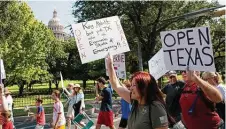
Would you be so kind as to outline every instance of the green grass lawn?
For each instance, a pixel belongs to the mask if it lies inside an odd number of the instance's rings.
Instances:
[[[24,108],[19,108],[21,109],[14,109],[13,111],[13,115],[14,117],[19,116],[27,116],[28,115],[27,112],[24,111]],[[49,106],[44,106],[45,114],[52,114],[53,112],[53,106],[51,105],[47,105]],[[34,113],[38,112],[37,111],[37,109],[34,105],[33,107],[30,107],[30,111]],[[86,104],[85,108],[86,106],[86,110],[87,109],[92,107],[92,105]],[[67,112],[68,109],[69,108],[65,106],[64,108],[64,112]]]
[[[41,84],[34,84],[33,87],[34,90],[44,89],[48,90],[49,86],[48,87],[48,83],[43,83]],[[82,81],[74,80],[64,80],[64,85],[66,88],[68,84],[71,83],[77,83],[81,85],[82,88],[83,86],[83,85]],[[14,86],[8,86],[8,89],[14,94],[18,94],[19,88],[17,85],[12,85]],[[93,87],[94,83],[94,81],[92,80],[88,80],[86,83],[87,87],[86,85],[86,88]],[[60,80],[59,86],[60,90],[62,87],[61,82]],[[52,87],[54,90],[55,86],[54,83],[52,83]],[[26,85],[25,88],[26,90]]]
[[[27,89],[25,85],[24,92],[24,93],[22,97],[19,97],[18,95],[19,91],[19,87],[17,85],[9,86],[8,88],[10,92],[11,92],[14,97],[13,96],[14,104],[14,108],[25,107],[23,106],[30,105],[34,105],[35,103],[35,99],[39,96],[43,99],[43,103],[44,105],[48,105],[53,103],[53,100],[51,98],[51,93],[48,93],[49,88],[48,83],[44,83],[40,84],[35,84],[33,85],[33,89],[31,91],[27,91]],[[64,81],[64,85],[66,88],[68,84],[71,83],[77,83],[81,85],[82,88],[82,81],[72,80],[66,80]],[[87,84],[86,89],[90,89],[93,88],[94,82],[93,80],[88,80],[86,84]],[[85,99],[93,99],[95,97],[94,94],[86,94],[85,97]],[[59,84],[59,90],[62,90],[61,81]],[[52,89],[54,90],[56,88],[54,84],[52,84]],[[64,99],[61,101],[65,101],[65,97]],[[32,96],[31,94],[32,92]]]

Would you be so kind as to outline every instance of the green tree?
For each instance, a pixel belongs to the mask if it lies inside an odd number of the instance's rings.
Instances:
[[[220,72],[224,72],[225,70],[225,18],[214,18],[209,21],[209,22],[211,34],[212,37],[211,38],[213,46],[214,58],[215,63],[216,71]]]
[[[106,72],[105,71],[105,67],[103,58],[102,60],[98,60],[90,63],[82,64],[80,59],[78,50],[74,39],[69,39],[65,44],[65,51],[68,53],[67,66],[64,71],[66,78],[76,80],[82,80],[83,82],[83,87],[86,88],[86,81],[90,79],[95,79],[100,76],[104,76]]]
[[[9,1],[11,2],[0,2],[0,7],[2,11],[0,13],[1,20],[0,21],[0,27],[2,31],[0,35],[0,49],[1,55],[5,63],[5,67],[7,75],[6,85],[18,84],[19,88],[19,94],[22,95],[25,84],[30,86],[34,83],[32,81],[48,80],[50,76],[47,71],[48,65],[45,60],[50,47],[52,42],[54,41],[54,37],[51,31],[42,23],[36,20],[29,6],[24,2]]]
[[[73,13],[74,17],[79,20],[77,22],[85,21],[118,15],[121,19],[121,22],[132,52],[128,53],[127,56],[132,58],[128,60],[132,63],[134,67],[139,63],[139,70],[143,70],[143,61],[145,69],[148,67],[147,63],[150,58],[156,53],[156,46],[161,46],[159,40],[159,35],[161,31],[175,29],[180,29],[184,28],[193,27],[204,23],[207,17],[201,17],[190,19],[185,19],[183,17],[172,19],[171,18],[185,14],[200,9],[209,7],[213,7],[216,3],[210,3],[203,1],[149,1],[125,1],[127,2],[119,1],[78,1],[74,3]],[[136,68],[132,68],[129,71],[135,70]]]

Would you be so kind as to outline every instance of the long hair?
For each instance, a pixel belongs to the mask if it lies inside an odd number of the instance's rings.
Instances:
[[[161,91],[158,87],[156,81],[153,76],[146,72],[136,72],[136,74],[135,72],[131,78],[131,80],[134,80],[137,84],[137,88],[140,95],[141,95],[141,99],[145,98],[145,103],[149,105],[150,103],[151,105],[153,101],[158,101],[162,103],[163,104],[165,104],[163,97],[163,93]]]
[[[163,105],[166,110],[166,105],[164,99],[164,95],[159,88],[156,81],[153,76],[146,72],[137,72],[133,74],[131,78],[131,82],[133,80],[136,82],[138,91],[142,99],[144,98],[146,106],[147,105],[149,105],[149,110],[151,110],[150,108],[153,103],[153,101],[158,101],[163,104]],[[135,114],[136,114],[136,110],[138,106],[138,102],[136,101],[135,100],[133,106],[132,111],[133,113],[135,110]],[[168,112],[167,114],[167,118],[168,116],[169,123],[173,123],[175,122],[173,118],[168,115]],[[166,111],[167,113],[167,110]],[[150,116],[149,117],[150,119]]]

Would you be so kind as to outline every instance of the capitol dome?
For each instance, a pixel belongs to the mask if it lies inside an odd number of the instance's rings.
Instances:
[[[64,30],[64,26],[60,24],[60,20],[57,16],[57,12],[56,9],[54,9],[53,14],[53,18],[49,20],[51,21],[48,22],[48,28],[50,28],[53,32],[56,38],[63,40],[64,40],[64,34],[65,36]]]

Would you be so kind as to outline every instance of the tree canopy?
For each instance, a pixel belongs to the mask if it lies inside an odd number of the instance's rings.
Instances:
[[[78,22],[86,21],[91,20],[118,15],[121,19],[121,22],[126,36],[132,52],[127,53],[127,58],[129,66],[128,71],[137,71],[138,61],[139,63],[139,70],[143,70],[143,65],[146,70],[148,66],[148,61],[161,47],[160,36],[160,32],[166,30],[170,30],[186,28],[198,26],[203,25],[207,19],[211,19],[208,17],[200,17],[187,19],[186,17],[173,18],[184,14],[201,9],[215,6],[218,3],[209,3],[205,1],[142,1],[81,1],[76,1],[73,7],[73,14],[77,21]]]

